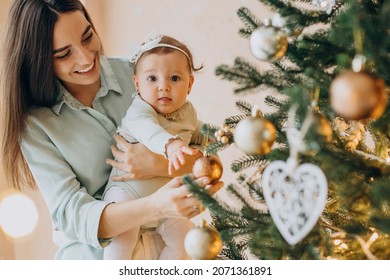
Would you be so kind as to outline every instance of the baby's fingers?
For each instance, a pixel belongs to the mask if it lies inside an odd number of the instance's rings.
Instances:
[[[185,164],[185,158],[183,153],[179,151],[176,155],[178,164],[179,164],[178,168],[175,169],[177,170],[180,166]]]
[[[181,152],[188,155],[194,155],[198,153],[199,151],[198,149],[194,149],[187,146],[183,146],[181,149]]]
[[[173,155],[169,160],[169,165],[171,169],[171,172],[173,172],[173,167],[176,171],[177,170],[179,169],[181,164],[180,165],[180,161],[177,156],[178,155]]]
[[[171,160],[170,159],[168,166],[168,174],[171,175],[172,175],[174,170],[174,166]]]

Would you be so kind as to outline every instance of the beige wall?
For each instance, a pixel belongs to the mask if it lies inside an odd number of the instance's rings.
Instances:
[[[248,58],[255,65],[262,66],[260,62],[255,60],[249,52],[249,41],[238,36],[238,30],[243,25],[236,14],[238,8],[244,6],[250,8],[260,19],[271,15],[257,0],[124,0],[85,0],[86,5],[93,19],[103,43],[106,55],[127,56],[130,44],[142,42],[147,34],[152,31],[173,36],[187,44],[192,51],[196,63],[203,63],[206,68],[196,75],[195,85],[189,98],[198,110],[199,118],[205,122],[220,125],[226,117],[238,113],[234,105],[235,100],[243,98],[232,95],[234,84],[220,79],[214,73],[216,67],[221,64],[233,64],[234,59],[239,56]],[[16,242],[5,238],[0,234],[0,258],[33,259],[51,259],[56,248],[50,242],[50,223],[46,208],[39,194],[33,191],[30,194],[37,203],[41,217],[37,230],[27,239]],[[230,172],[230,165],[232,160],[237,158],[242,154],[233,147],[219,153],[225,168],[223,179],[227,184],[234,181],[235,175]],[[0,29],[2,26],[10,0],[0,0]],[[262,98],[257,95],[244,98],[253,103],[262,104]],[[224,198],[224,190],[219,195]]]

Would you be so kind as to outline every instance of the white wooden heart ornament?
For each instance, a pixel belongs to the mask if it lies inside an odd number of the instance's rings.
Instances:
[[[262,183],[263,193],[271,216],[276,226],[283,237],[290,245],[294,245],[303,239],[311,230],[317,222],[325,206],[327,197],[327,180],[322,170],[316,165],[309,163],[302,164],[292,170],[285,161],[274,161],[264,170]]]

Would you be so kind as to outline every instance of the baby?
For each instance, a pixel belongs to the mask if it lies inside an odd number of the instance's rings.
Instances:
[[[207,141],[199,129],[201,124],[197,117],[195,109],[187,99],[194,82],[193,72],[199,71],[202,67],[194,68],[192,54],[184,44],[169,36],[156,36],[149,39],[136,49],[130,60],[135,66],[133,79],[137,92],[133,102],[129,108],[118,129],[118,133],[131,143],[140,142],[156,153],[164,155],[169,161],[168,173],[172,174],[173,170],[178,168],[185,163],[185,154],[193,155],[199,150],[189,147],[190,144],[202,146]],[[160,255],[160,259],[190,259],[184,249],[184,237],[193,226],[192,222],[186,219],[168,218],[163,221],[158,221],[141,227],[141,229],[155,229],[161,236],[166,245]],[[104,200],[119,202],[125,200],[136,199],[150,194],[169,181],[170,177],[157,177],[145,180],[134,180],[123,182],[117,182],[109,181],[104,194]],[[132,259],[132,253],[138,238],[140,228],[136,228],[117,237],[105,250],[105,259]],[[121,172],[114,168],[111,175],[117,175]]]

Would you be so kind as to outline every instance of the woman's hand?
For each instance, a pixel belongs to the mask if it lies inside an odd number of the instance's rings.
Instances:
[[[117,144],[111,147],[112,153],[115,159],[107,159],[106,163],[126,173],[118,176],[113,176],[111,179],[115,181],[123,181],[135,179],[146,179],[158,176],[165,171],[166,173],[167,165],[167,160],[163,156],[153,153],[145,146],[139,143],[135,144],[128,143],[123,137],[115,133],[114,138]]]
[[[118,134],[115,134],[114,138],[117,143],[117,145],[111,148],[115,160],[107,158],[106,163],[126,173],[118,176],[113,176],[111,179],[115,181],[123,181],[135,179],[146,179],[158,176],[167,176],[172,177],[186,174],[192,172],[192,166],[195,160],[203,154],[201,152],[194,155],[185,157],[185,164],[181,166],[178,170],[173,171],[171,176],[168,175],[168,161],[161,155],[156,154],[151,151],[145,146],[141,144],[131,144]]]
[[[183,184],[182,177],[176,177],[163,186],[154,193],[148,196],[133,200],[122,202],[108,204],[103,211],[100,220],[98,234],[99,238],[110,238],[123,233],[135,227],[140,226],[149,222],[169,217],[184,218],[190,219],[200,214],[203,208],[200,202],[191,194],[187,185]],[[199,186],[204,187],[212,194],[216,193],[223,186],[223,182],[217,182],[212,185],[207,185],[211,180],[207,177],[202,177],[195,181]]]
[[[175,217],[179,217],[192,218],[201,213],[204,209],[200,201],[195,198],[190,192],[188,186],[182,182],[183,177],[176,177],[169,182],[149,197],[153,201],[155,201],[157,207],[161,209],[160,218]],[[201,187],[206,187],[206,188],[212,196],[214,194],[223,187],[223,182],[219,181],[212,185],[208,185],[211,179],[207,177],[202,177],[195,180],[196,183]]]

